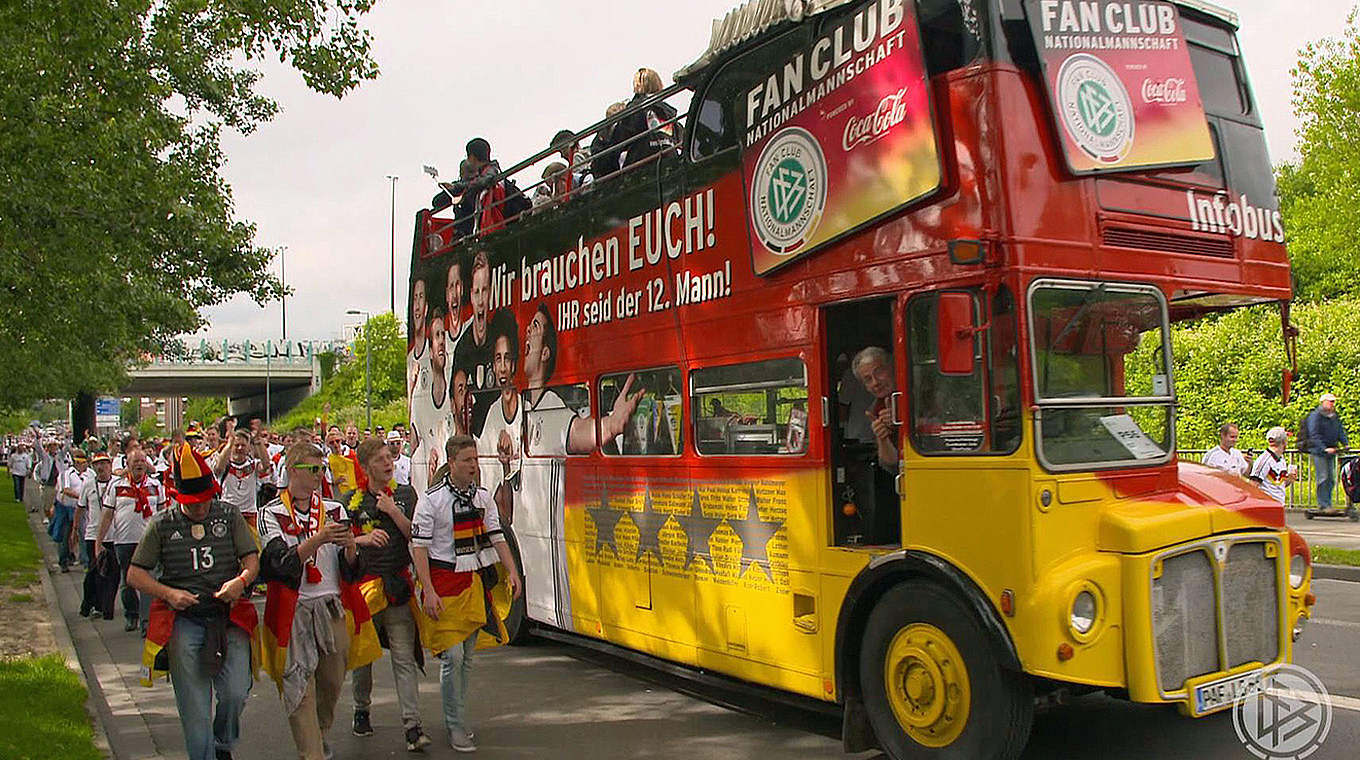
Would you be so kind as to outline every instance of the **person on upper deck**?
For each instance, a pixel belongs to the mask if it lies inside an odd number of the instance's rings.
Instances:
[[[616,146],[623,145],[623,166],[630,165],[676,145],[677,127],[675,121],[679,112],[666,102],[656,102],[645,108],[639,108],[626,116],[615,125],[612,142]],[[635,74],[633,83],[634,97],[628,104],[628,108],[635,108],[664,89],[662,79],[656,71],[648,68],[640,68]]]
[[[617,124],[611,124],[598,131],[590,146],[590,172],[595,181],[601,180],[618,172],[621,164],[621,151],[611,149],[615,144],[613,137]],[[606,119],[612,118],[627,107],[627,103],[621,101],[610,105],[606,110],[605,115]]]

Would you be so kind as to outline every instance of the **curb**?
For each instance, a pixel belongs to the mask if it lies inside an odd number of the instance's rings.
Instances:
[[[92,688],[80,661],[64,615],[60,608],[57,593],[51,579],[50,563],[56,561],[55,549],[45,531],[39,530],[41,523],[36,524],[30,516],[27,521],[33,536],[39,547],[43,563],[42,572],[38,573],[52,626],[54,639],[68,669],[74,671],[87,693],[84,709],[92,727],[93,743],[102,756],[110,758],[115,757],[97,707],[96,700],[104,700],[102,689],[97,683]]]
[[[1313,564],[1313,579],[1321,579],[1354,582],[1360,582],[1360,567],[1339,565]]]

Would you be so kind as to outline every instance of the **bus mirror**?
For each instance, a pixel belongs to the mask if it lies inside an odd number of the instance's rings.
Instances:
[[[938,355],[940,373],[946,375],[971,375],[974,368],[974,337],[979,328],[974,323],[974,299],[970,294],[963,292],[946,292],[939,295],[937,303]]]

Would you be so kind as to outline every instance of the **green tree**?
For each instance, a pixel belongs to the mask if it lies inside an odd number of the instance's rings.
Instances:
[[[275,429],[284,430],[300,426],[311,427],[315,418],[326,417],[332,423],[356,422],[361,428],[365,425],[365,352],[372,339],[371,373],[373,424],[387,427],[407,419],[405,378],[406,366],[405,343],[398,320],[390,313],[383,313],[370,318],[351,345],[347,359],[336,363],[333,372],[324,382],[320,391],[304,401],[287,414],[271,423]],[[324,412],[329,404],[329,413]]]
[[[277,113],[277,104],[257,92],[257,62],[273,56],[297,69],[312,89],[339,97],[377,74],[368,32],[359,25],[374,0],[160,0],[12,0],[0,4],[0,156],[0,287],[6,307],[0,321],[0,407],[20,407],[35,399],[117,388],[126,367],[171,337],[201,327],[199,309],[243,292],[262,303],[279,297],[283,286],[267,272],[273,252],[253,244],[254,226],[235,217],[230,187],[221,178],[223,129],[248,133]]]
[[[1278,186],[1296,284],[1296,300],[1315,301],[1360,291],[1360,124],[1355,115],[1360,112],[1360,25],[1353,10],[1341,37],[1322,39],[1303,48],[1293,72],[1294,107],[1300,118],[1298,163],[1285,163],[1277,169]]]

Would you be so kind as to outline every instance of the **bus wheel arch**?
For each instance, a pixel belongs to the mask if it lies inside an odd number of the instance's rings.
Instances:
[[[864,700],[864,685],[861,681],[861,646],[869,629],[871,616],[884,600],[900,605],[901,599],[893,599],[894,592],[904,586],[937,590],[939,596],[954,600],[960,613],[978,630],[981,645],[987,649],[985,657],[1018,681],[1026,680],[1013,642],[996,609],[972,580],[953,565],[933,555],[921,552],[901,551],[877,559],[852,582],[838,617],[836,645],[836,674],[840,701],[844,704],[843,740],[846,751],[858,751],[879,746]],[[913,638],[938,639],[937,634],[920,628]],[[1024,717],[1024,730],[1028,732],[1028,717]]]

